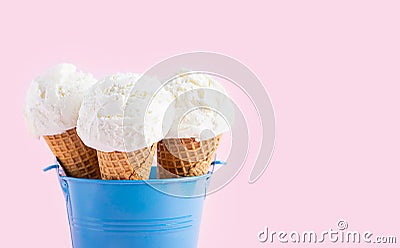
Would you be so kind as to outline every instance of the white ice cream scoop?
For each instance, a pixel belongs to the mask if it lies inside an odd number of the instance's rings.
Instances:
[[[76,127],[78,114],[84,95],[89,88],[96,83],[96,79],[91,74],[78,71],[74,65],[65,63],[59,64],[51,68],[44,74],[35,78],[32,82],[28,91],[24,108],[25,121],[28,128],[35,137],[60,134],[72,128]]]
[[[149,146],[163,138],[162,129],[162,124],[164,120],[164,113],[173,99],[172,94],[164,90],[155,91],[157,82],[149,80],[139,80],[141,74],[129,73],[118,73],[105,78],[90,89],[84,98],[79,114],[77,129],[78,134],[86,145],[101,151],[106,152],[120,151],[121,152],[131,152]]]
[[[175,99],[174,103],[175,111],[175,116],[172,125],[165,138],[195,138],[201,140],[209,139],[217,136],[225,132],[229,131],[231,123],[233,119],[233,109],[228,94],[222,85],[213,78],[203,73],[184,73],[164,84],[164,89],[172,94]]]

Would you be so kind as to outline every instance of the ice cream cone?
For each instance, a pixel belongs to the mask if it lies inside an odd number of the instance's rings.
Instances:
[[[67,176],[81,178],[100,179],[100,173],[96,151],[96,150],[86,146],[81,140],[77,134],[76,128],[72,128],[60,134],[43,136],[44,139],[53,153],[58,159]]]
[[[215,156],[221,136],[222,135],[206,140],[198,141],[194,138],[174,138],[164,139],[157,143],[157,158],[159,177],[162,178],[167,178],[179,176],[199,176],[208,173],[210,166]]]
[[[150,172],[156,148],[156,144],[153,144],[150,148],[146,147],[132,152],[122,152],[118,151],[110,152],[97,151],[99,163],[101,174],[102,179],[107,180],[145,180],[149,179]]]

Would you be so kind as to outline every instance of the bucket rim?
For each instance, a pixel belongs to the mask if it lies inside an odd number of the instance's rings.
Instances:
[[[77,178],[65,176],[58,176],[62,179],[69,181],[81,182],[90,183],[104,184],[115,185],[122,184],[126,185],[141,184],[167,184],[180,182],[184,182],[197,181],[203,179],[208,179],[211,175],[211,173],[209,173],[204,175],[192,177],[171,178],[165,179],[159,179],[137,180],[109,180],[95,179]]]
[[[161,179],[155,178],[144,180],[111,180],[95,179],[79,178],[71,177],[60,175],[60,167],[58,163],[52,166],[56,167],[58,177],[63,180],[70,181],[85,183],[107,184],[110,185],[118,185],[122,184],[124,185],[147,184],[167,184],[187,182],[197,181],[205,179],[207,180],[212,174],[212,172],[207,172],[209,173],[199,176],[187,177],[171,178]],[[158,166],[152,166],[152,169],[154,169]]]

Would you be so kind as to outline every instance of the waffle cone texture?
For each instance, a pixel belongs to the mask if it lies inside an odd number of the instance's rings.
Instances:
[[[105,152],[98,150],[97,152],[101,174],[101,178],[105,180],[145,180],[149,179],[150,173],[151,168],[156,149],[156,143],[151,146],[131,152],[122,152],[118,151],[110,152]]]
[[[52,152],[57,158],[61,164],[61,165],[67,176],[79,178],[100,179],[100,171],[97,156],[96,150],[86,146],[79,137],[76,131],[76,127],[68,130],[61,134],[43,136],[44,139]]]
[[[194,138],[174,138],[161,140],[157,145],[157,154],[158,172],[160,178],[167,178],[179,176],[199,176],[208,173],[211,164],[214,159],[220,141],[221,135],[207,140],[198,141]]]

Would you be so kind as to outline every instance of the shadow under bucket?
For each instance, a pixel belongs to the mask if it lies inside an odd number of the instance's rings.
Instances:
[[[150,248],[162,247],[187,248],[197,247],[198,237],[207,184],[210,174],[197,177],[190,177],[166,179],[156,179],[156,167],[152,167],[150,179],[133,181],[123,180],[99,180],[75,178],[62,176],[58,165],[53,165],[44,170],[56,169],[59,181],[65,197],[73,248],[89,248],[93,247],[100,248],[106,247],[119,248],[131,247]]]

